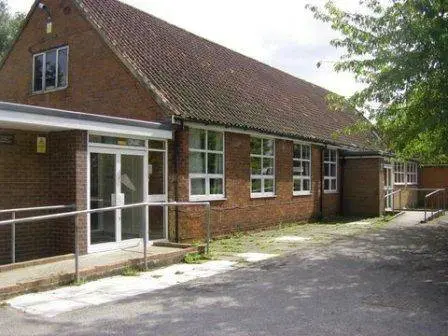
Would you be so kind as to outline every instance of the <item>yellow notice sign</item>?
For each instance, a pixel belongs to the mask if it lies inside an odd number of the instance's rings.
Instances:
[[[47,141],[46,137],[37,137],[37,153],[46,153],[47,149]]]

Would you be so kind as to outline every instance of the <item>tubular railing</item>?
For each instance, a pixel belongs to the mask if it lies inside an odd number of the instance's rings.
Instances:
[[[5,214],[11,214],[11,220],[14,220],[11,224],[11,260],[13,265],[16,261],[16,248],[15,244],[16,236],[16,225],[15,227],[16,222],[15,220],[18,213],[32,212],[36,212],[56,210],[72,209],[75,208],[75,205],[57,205],[55,206],[48,206],[36,207],[20,208],[4,210],[0,210],[0,215]]]
[[[426,195],[424,201],[424,222],[426,222],[428,218],[426,213],[430,212],[431,214],[429,218],[433,217],[435,213],[446,210],[446,193],[445,189],[437,189],[432,192]]]
[[[401,189],[399,189],[397,190],[385,195],[384,198],[385,202],[386,201],[388,197],[393,197],[392,202],[392,211],[396,210],[395,209],[394,195],[398,193],[399,194],[401,193]],[[399,209],[401,209],[401,199],[400,194],[398,198],[400,203]]]
[[[12,225],[15,231],[15,225],[18,224],[34,222],[70,217],[75,217],[95,213],[99,213],[116,210],[143,207],[147,213],[149,208],[159,206],[165,207],[174,206],[196,206],[201,205],[206,207],[206,228],[207,232],[206,243],[206,252],[209,253],[211,230],[210,224],[211,220],[211,209],[210,202],[173,202],[157,203],[144,202],[140,203],[94,209],[73,211],[61,213],[21,218],[15,218],[15,214],[12,219],[0,221],[0,226]],[[79,250],[79,227],[76,220],[75,223],[75,279],[78,283],[80,279]],[[147,222],[142,224],[143,230],[144,262],[145,271],[148,267],[147,258],[147,240],[149,228],[149,221],[145,221]],[[29,208],[5,210],[1,210],[0,214],[3,213],[10,213],[14,214],[21,210],[21,212],[30,211],[42,210],[42,208]],[[45,207],[45,210],[49,210],[62,209],[74,206],[55,206],[51,207]],[[14,246],[15,244],[15,234],[14,236]]]

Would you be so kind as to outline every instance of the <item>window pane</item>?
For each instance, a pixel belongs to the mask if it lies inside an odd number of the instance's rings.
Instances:
[[[206,134],[204,130],[191,128],[189,134],[189,147],[195,149],[205,149],[206,138]]]
[[[302,159],[304,159],[309,160],[311,156],[310,146],[304,145],[302,147]]]
[[[301,145],[297,144],[294,144],[293,153],[293,157],[299,159],[301,158]]]
[[[251,157],[251,174],[254,175],[261,175],[261,165],[262,159],[258,157]]]
[[[334,162],[335,160],[336,162],[336,151],[334,150],[330,150],[330,161]]]
[[[293,175],[297,176],[301,176],[302,174],[302,169],[303,171],[301,164],[301,162],[300,161],[294,160],[293,163]]]
[[[299,179],[294,179],[294,191],[301,191],[301,180]]]
[[[58,87],[65,87],[67,84],[67,80],[68,66],[67,57],[68,49],[61,49],[59,50],[58,61]]]
[[[310,162],[306,161],[302,162],[302,164],[303,169],[302,172],[302,176],[309,176],[311,175],[310,168]]]
[[[329,176],[330,168],[329,169],[330,164],[324,164],[324,176]]]
[[[50,89],[55,88],[56,82],[56,50],[54,50],[46,53],[46,57],[45,76],[45,89]]]
[[[148,147],[152,149],[165,149],[165,143],[164,141],[150,140],[148,142]]]
[[[221,154],[208,154],[208,174],[223,174],[223,155]]]
[[[42,91],[43,87],[42,86],[42,73],[43,59],[43,55],[39,55],[41,56],[36,56],[34,59],[34,91]]]
[[[330,176],[335,177],[336,177],[336,165],[334,164],[330,164]]]
[[[329,190],[329,188],[330,184],[328,179],[325,179],[324,182],[324,190]]]
[[[263,155],[272,156],[274,155],[274,140],[267,139],[263,139]]]
[[[191,179],[191,194],[194,195],[205,195],[206,191],[205,186],[205,179],[195,178],[196,179]]]
[[[190,159],[189,161],[190,173],[206,173],[205,158],[205,153],[191,152],[190,153]]]
[[[328,150],[324,150],[324,161],[330,161],[330,151]]]
[[[261,192],[261,179],[252,179],[252,184],[251,189],[252,193],[257,193]]]
[[[259,138],[253,138],[255,137],[251,138],[251,154],[256,154],[261,155],[262,153],[261,148],[261,144],[262,140]]]
[[[337,180],[333,179],[331,181],[331,190],[336,190],[336,181]]]
[[[208,148],[209,150],[222,151],[223,149],[223,133],[217,132],[208,131]]]
[[[270,158],[264,158],[263,161],[263,175],[274,175],[274,159]]]
[[[274,190],[274,180],[272,179],[265,179],[264,182],[264,192],[273,192]]]
[[[148,172],[149,177],[148,182],[148,193],[151,195],[159,195],[165,193],[164,186],[165,188],[164,179],[164,159],[165,153],[161,152],[153,152],[149,151],[148,154],[148,167],[149,171]]]
[[[305,191],[309,191],[311,190],[311,186],[310,181],[309,179],[304,179],[303,182],[303,190]]]
[[[221,179],[210,179],[210,194],[215,194],[213,195],[219,194],[223,195],[223,180]]]

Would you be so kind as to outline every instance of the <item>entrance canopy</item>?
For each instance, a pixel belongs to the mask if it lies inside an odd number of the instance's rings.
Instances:
[[[26,130],[48,131],[69,130],[82,130],[117,136],[128,136],[164,139],[172,139],[172,134],[170,126],[155,122],[149,122],[137,120],[106,116],[77,112],[26,105],[0,102],[0,124],[2,128],[6,128]]]

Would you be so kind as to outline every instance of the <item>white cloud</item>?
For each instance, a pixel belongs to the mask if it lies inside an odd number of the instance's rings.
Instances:
[[[214,1],[210,0],[122,0],[124,2],[150,13],[171,23],[251,57],[338,93],[346,95],[353,93],[360,85],[355,82],[351,74],[334,73],[331,66],[341,53],[329,46],[329,40],[337,35],[326,25],[315,20],[310,12],[305,9],[305,4],[310,3],[319,5],[323,4],[325,0],[247,0],[243,1],[239,0]],[[16,11],[27,11],[31,6],[34,0],[9,0],[10,8]],[[338,0],[337,4],[351,10],[358,8],[358,0]],[[315,63],[324,60],[323,66],[318,69]]]

